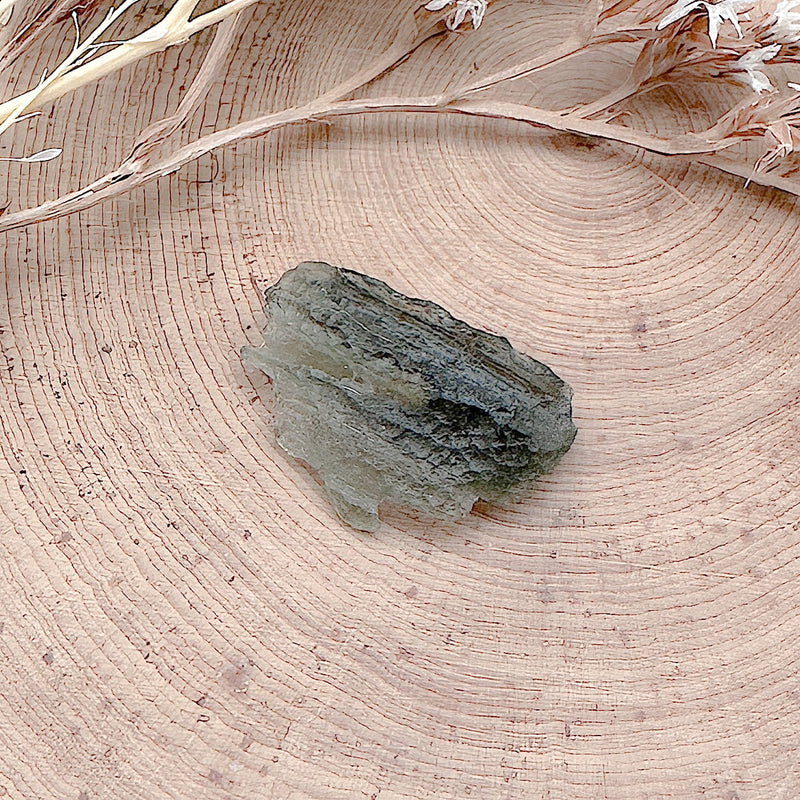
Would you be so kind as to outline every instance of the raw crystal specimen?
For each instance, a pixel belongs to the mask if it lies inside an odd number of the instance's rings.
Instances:
[[[383,500],[395,501],[435,517],[455,519],[468,513],[477,499],[492,500],[520,482],[550,470],[570,446],[577,432],[571,420],[571,388],[545,365],[514,350],[508,340],[473,328],[433,303],[404,296],[377,279],[319,262],[305,262],[287,273],[265,293],[266,326],[263,346],[243,348],[242,357],[271,376],[276,399],[275,414],[278,442],[291,455],[308,463],[321,479],[340,518],[357,529],[373,531],[379,527],[378,508]]]

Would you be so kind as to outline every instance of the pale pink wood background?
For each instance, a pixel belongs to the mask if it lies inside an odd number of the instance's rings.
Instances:
[[[225,150],[117,202],[63,220],[4,235],[0,329],[0,797],[69,799],[546,798],[553,800],[792,800],[800,794],[800,613],[799,212],[796,200],[687,164],[490,120],[388,115],[302,126]],[[243,369],[237,348],[257,340],[262,314],[251,279],[263,286],[302,259],[321,259],[373,274],[405,292],[430,299],[548,363],[575,388],[576,443],[555,472],[517,502],[481,508],[457,525],[394,514],[375,536],[356,533],[338,522],[313,478],[274,447],[266,378]],[[255,6],[232,64],[187,136],[311,97],[380,52],[407,7],[393,1],[295,0]],[[127,153],[137,131],[174,107],[209,40],[207,35],[60,101],[34,125],[6,141],[22,150],[64,143],[64,158],[39,167],[5,166],[3,196],[18,208],[83,184]],[[497,0],[481,28],[428,45],[379,89],[429,92],[473,71],[512,62],[555,39],[571,20],[562,3]],[[579,98],[622,73],[624,52],[514,84],[505,95],[546,103]],[[703,112],[700,96],[661,95],[631,113],[650,125]],[[5,92],[34,83],[45,61],[28,60]],[[52,35],[53,52],[69,41],[67,28]]]

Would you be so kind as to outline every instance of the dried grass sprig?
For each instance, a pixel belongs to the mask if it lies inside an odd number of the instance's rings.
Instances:
[[[800,63],[800,12],[793,14],[793,3],[685,0],[589,2],[582,20],[562,43],[514,66],[475,78],[446,93],[423,97],[377,97],[355,100],[346,98],[407,58],[421,43],[460,24],[471,14],[474,27],[484,18],[485,0],[436,0],[408,15],[385,53],[350,78],[303,106],[265,114],[199,138],[170,152],[160,152],[167,140],[191,115],[224,63],[235,34],[237,17],[230,16],[256,0],[228,0],[215,10],[191,19],[199,0],[177,0],[163,19],[145,33],[121,43],[112,43],[108,52],[74,56],[81,44],[76,42],[72,62],[31,99],[0,104],[0,133],[4,107],[22,111],[45,102],[51,93],[66,92],[120,66],[175,43],[208,25],[222,23],[198,75],[174,114],[149,126],[138,137],[131,153],[119,166],[77,191],[35,207],[0,217],[0,232],[79,211],[168,174],[216,148],[290,125],[361,114],[406,112],[460,114],[517,121],[543,128],[599,138],[667,156],[688,158],[754,182],[800,195],[800,184],[787,164],[779,175],[774,168],[800,148],[800,91],[778,90],[769,72],[773,63]],[[578,108],[546,109],[488,98],[480,93],[521,77],[537,74],[588,50],[622,42],[640,46],[631,72],[619,87]],[[688,129],[673,136],[661,136],[615,121],[620,106],[657,88],[699,79],[723,80],[745,92],[743,98],[702,131]],[[754,164],[745,161],[738,144],[754,140],[763,141],[763,154]],[[126,9],[137,0],[127,0],[119,9]]]
[[[78,28],[74,47],[67,57],[34,88],[0,104],[0,135],[22,114],[41,106],[141,59],[186,41],[195,34],[254,4],[258,0],[227,0],[219,7],[191,19],[191,15],[201,0],[177,0],[161,20],[146,30],[128,40],[119,42],[103,42],[100,37],[120,19],[140,0],[125,0],[120,6],[111,8],[103,19],[82,42]]]
[[[24,9],[30,15],[21,26],[11,34],[0,49],[0,71],[9,68],[22,54],[36,46],[40,38],[62,22],[69,19],[74,12],[83,15],[93,13],[103,0],[52,0],[40,8]],[[0,0],[0,27],[8,25],[15,5],[19,0]]]
[[[153,151],[187,120],[206,93],[216,72],[220,68],[234,31],[235,21],[229,21],[228,28],[218,28],[214,41],[198,73],[175,114],[151,125],[139,135],[129,156],[119,165],[85,187],[32,208],[0,216],[0,232],[59,217],[89,208],[104,200],[119,196],[150,181],[172,173],[208,152],[239,140],[255,137],[287,125],[355,113],[343,104],[342,99],[369,84],[393,68],[431,38],[446,32],[446,11],[434,16],[417,10],[405,16],[391,45],[381,56],[310,103],[302,106],[264,115],[224,130],[214,132],[159,158],[153,158]]]

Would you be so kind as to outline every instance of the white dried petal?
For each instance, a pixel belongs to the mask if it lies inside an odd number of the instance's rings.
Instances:
[[[487,9],[487,0],[431,0],[425,7],[426,10],[433,11],[439,11],[454,3],[456,6],[452,17],[447,24],[450,29],[457,29],[469,14],[474,28],[479,28]]]
[[[780,52],[781,45],[776,43],[767,47],[757,49],[744,54],[735,63],[736,68],[745,74],[736,78],[749,85],[759,94],[765,91],[774,91],[775,88],[767,76],[761,69],[766,61],[773,59]]]
[[[48,148],[28,156],[24,159],[27,163],[44,162],[57,158],[62,154],[63,150],[60,148]]]
[[[775,19],[769,31],[770,38],[772,38],[779,42],[788,43],[800,41],[800,11],[796,10],[800,5],[797,0],[782,0],[777,5],[774,13]]]
[[[742,39],[742,31],[738,20],[737,9],[743,6],[742,0],[721,0],[715,3],[710,3],[703,0],[677,0],[672,10],[657,24],[657,30],[661,30],[687,16],[691,13],[698,10],[705,10],[708,16],[708,34],[714,48],[716,47],[720,26],[726,21],[730,22],[736,30],[738,37]]]
[[[11,161],[21,163],[37,163],[49,161],[60,156],[63,152],[61,148],[48,148],[24,157],[5,157],[0,160],[7,161]]]

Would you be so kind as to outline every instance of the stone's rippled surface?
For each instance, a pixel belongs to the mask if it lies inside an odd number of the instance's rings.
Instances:
[[[356,529],[375,531],[379,525],[378,509],[382,500],[396,501],[435,517],[453,519],[467,514],[477,499],[492,500],[520,482],[551,470],[577,434],[571,419],[571,388],[545,365],[514,350],[506,339],[473,328],[433,303],[404,296],[377,279],[319,262],[305,262],[287,273],[265,293],[266,326],[263,346],[243,348],[243,358],[271,376],[276,399],[275,416],[279,444],[291,455],[308,463],[321,478],[340,517]]]

